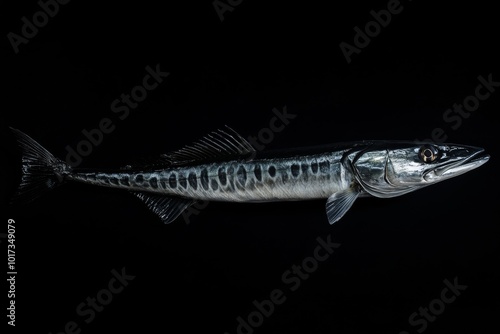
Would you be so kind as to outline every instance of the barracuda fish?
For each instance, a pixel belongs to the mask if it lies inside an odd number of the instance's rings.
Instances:
[[[230,128],[226,128],[211,133],[193,144],[172,153],[160,156],[153,164],[126,167],[115,171],[91,171],[79,170],[56,158],[33,139],[19,130],[12,129],[22,151],[22,179],[14,199],[29,201],[42,193],[68,181],[72,181],[125,190],[134,194],[165,223],[171,223],[186,209],[198,200],[237,202],[257,202],[290,201],[327,198],[326,209],[329,224],[335,223],[347,212],[358,197],[369,197],[390,198],[408,193],[467,172],[480,166],[488,161],[489,157],[482,148],[450,144],[417,143],[400,141],[364,141],[286,151],[259,153],[241,136]]]

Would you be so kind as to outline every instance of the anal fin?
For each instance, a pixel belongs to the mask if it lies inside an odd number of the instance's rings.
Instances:
[[[147,207],[154,213],[166,224],[173,222],[182,212],[190,206],[196,202],[192,199],[188,199],[177,197],[171,197],[149,193],[141,192],[132,192],[133,194],[146,204]]]
[[[330,224],[334,223],[341,219],[344,215],[350,208],[360,194],[358,187],[352,187],[335,193],[331,195],[328,199],[326,204],[326,208],[328,219]]]

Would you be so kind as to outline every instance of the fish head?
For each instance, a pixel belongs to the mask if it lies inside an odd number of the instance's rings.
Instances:
[[[377,197],[395,197],[465,173],[482,165],[488,161],[489,157],[482,148],[452,144],[416,143],[404,143],[378,144],[369,145],[364,149],[353,154],[350,160],[356,179],[366,192]]]

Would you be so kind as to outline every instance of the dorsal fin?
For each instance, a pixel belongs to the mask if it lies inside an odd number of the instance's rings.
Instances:
[[[219,129],[208,134],[192,144],[188,145],[177,151],[167,154],[162,155],[161,158],[167,161],[172,165],[180,165],[204,161],[212,161],[224,158],[233,157],[247,158],[252,158],[256,152],[250,143],[235,131],[226,125],[224,129]]]

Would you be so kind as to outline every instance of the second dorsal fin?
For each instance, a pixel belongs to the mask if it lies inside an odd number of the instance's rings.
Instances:
[[[224,129],[219,129],[208,134],[192,144],[186,146],[179,150],[161,156],[161,158],[167,161],[172,165],[182,165],[196,162],[207,161],[211,161],[223,159],[230,157],[251,158],[257,152],[248,141],[227,125]]]

